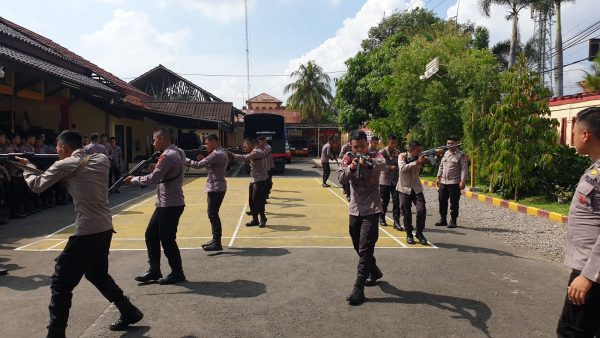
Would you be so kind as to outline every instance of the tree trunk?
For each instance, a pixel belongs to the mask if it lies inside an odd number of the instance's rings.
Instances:
[[[510,48],[509,57],[509,68],[513,66],[516,62],[516,52],[519,40],[518,35],[518,13],[514,12],[513,11],[512,20],[512,32]]]
[[[563,96],[563,47],[562,40],[561,17],[561,1],[555,1],[556,13],[556,27],[555,48],[556,54],[554,68],[555,66],[554,75],[555,82],[554,85],[554,97]]]

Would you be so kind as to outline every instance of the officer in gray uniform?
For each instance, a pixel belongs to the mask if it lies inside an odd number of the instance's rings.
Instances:
[[[75,211],[75,226],[74,233],[69,239],[63,251],[56,259],[55,271],[52,276],[51,287],[52,295],[49,308],[50,316],[50,323],[48,327],[48,337],[64,337],[70,310],[73,290],[84,276],[111,302],[115,303],[121,314],[119,320],[110,326],[110,330],[122,330],[142,319],[143,314],[124,296],[123,292],[108,273],[108,255],[113,232],[112,218],[108,203],[108,179],[110,163],[108,157],[103,154],[86,155],[82,148],[82,136],[76,131],[69,130],[61,133],[58,138],[57,151],[60,158],[41,175],[25,170],[24,174],[27,184],[32,191],[40,193],[62,180],[73,199]],[[25,159],[18,159],[21,164],[33,166]]]
[[[99,153],[103,154],[108,155],[107,149],[104,145],[99,143],[100,138],[98,134],[96,133],[92,133],[90,137],[91,143],[85,146],[84,149],[86,153],[90,155],[92,154]]]
[[[399,150],[397,149],[398,137],[392,134],[388,136],[387,146],[380,151],[379,152],[386,161],[386,165],[385,170],[381,172],[379,181],[382,204],[382,213],[380,216],[379,222],[381,226],[387,226],[386,218],[387,208],[389,204],[391,195],[392,203],[394,228],[399,231],[404,231],[404,229],[400,223],[400,210],[399,195],[396,187],[399,175],[398,172],[398,162]]]
[[[272,153],[272,149],[271,145],[269,145],[265,136],[261,136],[257,138],[257,144],[260,149],[265,153],[263,159],[266,163],[265,164],[268,169],[268,173],[267,190],[265,199],[269,199],[270,193],[272,189],[273,184],[272,177],[272,171],[275,166],[275,164]]]
[[[378,136],[374,135],[373,135],[369,141],[369,152],[376,152],[380,149],[378,149],[379,143],[380,140]]]
[[[378,219],[382,209],[378,182],[380,173],[385,167],[385,161],[381,155],[376,152],[368,152],[367,136],[363,131],[353,130],[349,136],[353,153],[367,155],[371,158],[371,163],[367,163],[362,159],[354,158],[349,154],[344,156],[342,165],[339,169],[338,178],[340,183],[350,183],[351,199],[349,205],[349,231],[355,250],[360,258],[357,269],[357,277],[352,292],[346,299],[352,305],[360,305],[364,300],[364,286],[374,286],[383,275],[377,266],[374,251],[375,245],[378,239]],[[358,166],[361,166],[360,174],[357,178]]]
[[[330,175],[331,170],[330,166],[329,161],[335,159],[335,156],[332,147],[335,142],[335,137],[329,135],[328,142],[323,145],[321,153],[321,162],[323,170],[323,180],[322,187],[331,187],[327,182]]]
[[[246,224],[247,227],[258,226],[262,228],[266,226],[267,219],[265,215],[265,205],[268,186],[268,172],[269,162],[263,160],[265,156],[263,150],[256,146],[252,139],[245,139],[243,146],[247,154],[245,155],[236,154],[229,152],[229,156],[235,160],[246,161],[250,161],[251,171],[251,181],[249,187],[249,200],[250,212],[252,216],[252,221]],[[259,220],[259,214],[260,216],[260,223]]]
[[[344,157],[347,153],[352,151],[351,147],[350,142],[348,142],[342,146],[340,150],[339,157],[340,160],[344,158]],[[341,186],[342,184],[343,191],[346,196],[347,201],[349,202],[351,198],[350,184],[351,183],[347,182],[343,184],[340,182]]]
[[[149,270],[134,279],[141,283],[146,283],[157,280],[159,284],[172,284],[185,281],[180,252],[176,240],[176,236],[179,219],[184,210],[185,204],[182,186],[186,160],[185,152],[171,143],[171,135],[167,129],[159,129],[153,133],[153,146],[156,151],[162,151],[157,164],[149,167],[150,174],[143,176],[129,176],[123,181],[127,184],[143,186],[157,184],[157,198],[155,210],[146,229],[145,237],[149,262]],[[161,245],[172,271],[167,277],[163,278],[160,267]]]
[[[588,155],[594,163],[585,171],[578,184],[570,206],[567,235],[567,244],[564,263],[572,269],[568,284],[567,292],[561,316],[558,323],[557,331],[558,337],[600,337],[600,107],[592,107],[584,110],[577,114],[576,122],[573,128],[573,141],[578,154]]]
[[[425,227],[426,215],[425,198],[423,192],[423,188],[419,177],[423,164],[430,162],[426,156],[418,157],[422,150],[421,142],[415,141],[410,141],[408,152],[400,154],[398,158],[399,178],[398,183],[396,188],[399,192],[400,202],[404,217],[404,226],[407,236],[406,240],[408,244],[414,244],[412,218],[412,212],[411,208],[413,203],[415,204],[417,213],[416,218],[416,236],[420,243],[424,245],[428,243],[423,233]]]
[[[447,146],[449,147],[441,159],[437,174],[436,184],[439,189],[439,206],[440,220],[434,225],[439,226],[446,226],[449,228],[457,228],[457,220],[459,213],[459,204],[461,192],[465,187],[465,183],[468,172],[468,164],[466,155],[457,147],[458,141],[458,136],[449,136],[447,139]],[[448,203],[448,199],[450,199],[450,210],[451,220],[449,224],[447,223]]]
[[[204,158],[200,154],[196,161],[186,158],[186,166],[196,168],[207,168],[208,172],[206,187],[208,210],[208,217],[211,224],[213,239],[201,246],[206,251],[223,251],[221,240],[222,234],[222,226],[219,214],[219,210],[225,196],[227,188],[227,184],[225,176],[229,160],[228,154],[220,145],[218,136],[214,134],[209,134],[205,139],[205,144],[209,154]]]

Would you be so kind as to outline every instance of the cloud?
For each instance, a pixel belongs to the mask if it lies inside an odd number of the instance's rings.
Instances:
[[[190,33],[187,29],[171,32],[159,32],[151,23],[147,16],[138,12],[117,9],[113,13],[111,20],[102,26],[98,31],[88,34],[84,34],[81,38],[81,54],[88,59],[113,73],[122,75],[141,74],[156,65],[172,63],[180,57],[185,51],[185,47],[190,41]]]
[[[245,14],[244,1],[240,0],[176,0],[177,3],[185,9],[197,12],[209,19],[213,20],[221,24],[226,24],[237,21],[242,20]],[[247,2],[250,11],[255,6],[255,0],[251,0]]]

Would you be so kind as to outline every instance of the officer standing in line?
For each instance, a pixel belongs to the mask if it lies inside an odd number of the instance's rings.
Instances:
[[[108,204],[108,174],[110,165],[109,160],[104,154],[86,155],[82,148],[82,137],[77,131],[69,130],[61,133],[58,138],[57,151],[60,158],[42,174],[38,175],[25,170],[24,175],[28,186],[35,192],[42,192],[61,180],[65,182],[67,189],[73,198],[76,217],[74,235],[70,236],[63,251],[57,258],[51,285],[52,296],[49,308],[50,314],[50,323],[48,327],[48,337],[64,337],[70,310],[73,291],[84,275],[110,302],[114,302],[121,314],[118,321],[110,325],[110,330],[124,330],[131,324],[138,322],[143,318],[143,314],[124,296],[123,292],[108,273],[108,255],[113,232],[112,216]],[[30,165],[27,159],[18,159],[21,164]]]
[[[570,206],[569,215],[565,259],[564,263],[572,270],[568,284],[567,292],[561,316],[558,323],[557,332],[559,338],[574,337],[599,337],[600,331],[600,185],[600,107],[586,108],[578,113],[573,129],[573,143],[578,153],[582,155],[588,155],[594,163],[585,171],[578,184]]]
[[[269,198],[271,190],[273,185],[272,176],[272,171],[275,166],[275,164],[272,153],[272,147],[269,145],[265,136],[259,136],[257,139],[257,146],[263,151],[264,155],[263,159],[266,163],[265,164],[268,169],[268,173],[267,190],[265,200]]]
[[[218,136],[214,134],[209,134],[205,139],[205,144],[209,153],[205,158],[199,154],[196,161],[186,158],[186,166],[199,169],[206,167],[208,171],[206,187],[205,192],[207,193],[208,217],[211,224],[213,239],[202,245],[203,250],[208,251],[223,251],[221,240],[222,234],[222,225],[219,215],[219,211],[227,190],[227,184],[225,176],[229,160],[228,154],[220,145]]]
[[[392,205],[394,228],[399,231],[404,231],[404,229],[400,223],[400,211],[399,194],[396,188],[398,181],[398,162],[399,150],[397,149],[398,139],[396,135],[390,134],[388,137],[387,146],[380,151],[379,152],[386,161],[386,169],[381,172],[379,181],[382,204],[382,212],[380,216],[379,222],[381,226],[387,226],[386,219],[387,208],[389,204],[391,195],[392,201]]]
[[[369,143],[369,152],[376,152],[378,151],[379,141],[380,141],[378,136],[374,135],[373,135],[370,140]]]
[[[85,146],[84,149],[86,153],[90,155],[92,154],[99,153],[103,154],[108,155],[108,153],[104,145],[99,143],[99,136],[97,133],[93,133],[90,135],[90,139],[91,143]]]
[[[400,198],[400,205],[403,210],[404,220],[404,226],[407,236],[406,240],[408,244],[415,244],[413,235],[412,214],[411,208],[413,203],[415,204],[417,213],[416,220],[416,236],[420,243],[424,245],[428,243],[423,233],[425,227],[426,215],[425,199],[422,186],[419,176],[423,164],[430,162],[425,156],[418,157],[422,150],[421,142],[415,141],[411,141],[409,145],[408,152],[400,154],[398,158],[399,178],[397,188]]]
[[[448,149],[444,154],[440,162],[437,174],[436,184],[439,189],[439,206],[440,220],[434,225],[439,226],[446,226],[449,228],[457,228],[457,220],[459,213],[459,204],[461,192],[465,187],[465,181],[468,174],[468,165],[466,155],[457,147],[458,141],[458,137],[453,135],[447,138],[447,143]],[[449,224],[447,223],[448,203],[448,199],[450,199],[450,210],[451,220]]]
[[[339,157],[340,160],[342,160],[346,154],[352,151],[351,147],[350,142],[348,142],[342,146],[340,150]],[[342,185],[343,191],[346,196],[347,201],[349,202],[351,198],[350,182],[345,182],[347,183],[339,183]]]
[[[325,187],[331,187],[327,182],[331,172],[329,161],[335,159],[335,155],[332,148],[335,142],[335,137],[329,135],[328,142],[323,145],[321,153],[321,162],[323,170],[323,181],[322,186]]]
[[[231,158],[242,161],[250,161],[251,171],[251,179],[249,187],[249,202],[250,212],[253,220],[245,225],[249,227],[256,226],[263,228],[266,226],[267,219],[265,215],[265,209],[266,195],[268,187],[268,162],[264,160],[264,152],[260,148],[256,146],[253,140],[248,138],[244,140],[244,151],[248,154],[244,155],[236,154],[229,152],[228,153]]]
[[[367,135],[362,131],[354,129],[349,136],[352,148],[352,153],[366,155],[371,158],[371,164],[365,163],[364,159],[353,158],[350,154],[345,155],[338,173],[339,183],[350,183],[351,195],[349,206],[349,231],[355,250],[359,257],[359,263],[357,269],[357,276],[352,293],[345,299],[352,305],[360,305],[364,300],[364,286],[374,286],[383,275],[377,266],[374,251],[375,245],[378,239],[379,228],[377,223],[381,208],[381,201],[378,184],[380,173],[385,167],[385,161],[380,154],[368,151]],[[360,176],[356,177],[358,166],[361,166]]]
[[[141,283],[156,281],[160,284],[172,284],[185,281],[180,252],[176,240],[176,236],[179,219],[185,208],[184,196],[182,186],[186,160],[185,152],[172,144],[170,132],[166,129],[159,129],[153,133],[153,145],[155,150],[162,152],[156,165],[149,166],[149,174],[144,176],[129,176],[123,181],[127,184],[142,186],[157,184],[157,196],[156,207],[147,227],[145,234],[149,263],[149,270],[134,279]],[[163,278],[160,267],[161,245],[172,271],[167,277]]]
[[[109,145],[110,149],[111,157],[110,155],[111,163],[111,168],[110,183],[112,187],[113,183],[121,177],[122,159],[122,151],[121,147],[117,143],[117,139],[111,136]],[[119,193],[118,186],[115,190],[115,193]]]

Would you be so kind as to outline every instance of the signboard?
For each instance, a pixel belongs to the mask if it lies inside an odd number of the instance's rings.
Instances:
[[[436,57],[426,65],[425,69],[425,73],[419,78],[422,80],[427,79],[436,74],[439,70],[439,58]]]

